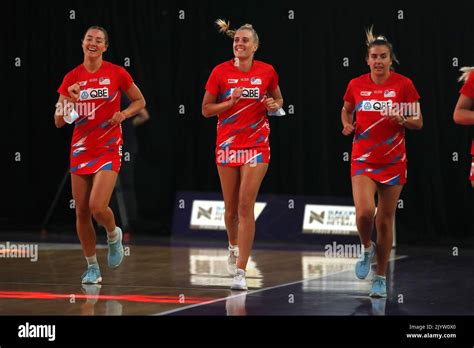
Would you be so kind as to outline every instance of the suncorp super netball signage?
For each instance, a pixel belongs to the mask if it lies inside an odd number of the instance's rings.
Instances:
[[[355,208],[351,206],[323,205],[317,205],[307,204],[305,207],[303,227],[303,233],[329,234],[350,235],[357,235]]]
[[[223,201],[211,200],[193,200],[190,223],[190,229],[216,230],[226,230],[224,218],[225,206]],[[265,209],[266,203],[256,202],[254,209],[255,220],[257,220],[262,211]]]

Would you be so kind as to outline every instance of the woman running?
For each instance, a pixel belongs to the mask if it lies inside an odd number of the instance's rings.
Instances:
[[[283,100],[278,83],[278,76],[272,65],[253,59],[259,45],[259,37],[251,24],[246,24],[235,30],[231,30],[228,22],[217,20],[220,31],[233,39],[233,50],[234,58],[218,65],[214,68],[206,84],[206,90],[202,104],[202,113],[205,118],[218,115],[216,151],[216,162],[225,203],[225,221],[229,245],[228,271],[234,278],[231,288],[237,290],[248,290],[245,277],[247,264],[254,240],[255,228],[254,207],[260,186],[268,168],[270,157],[269,135],[270,131],[266,112],[276,112],[283,106]]]
[[[351,170],[353,197],[356,211],[356,222],[360,238],[364,251],[361,256],[361,260],[356,263],[356,276],[360,279],[365,279],[369,273],[372,259],[377,256],[377,270],[372,282],[371,297],[386,297],[386,272],[393,239],[393,223],[399,197],[407,178],[407,159],[405,149],[405,129],[421,129],[423,123],[418,101],[420,97],[410,79],[391,70],[393,62],[397,62],[392,46],[384,36],[373,36],[371,27],[367,32],[367,64],[370,68],[370,73],[362,75],[350,81],[345,94],[341,117],[343,128],[342,132],[346,137],[354,132],[351,161]],[[370,240],[375,219],[377,234],[376,244]],[[375,194],[378,195],[377,213],[375,218]],[[354,111],[357,115],[354,123]]]
[[[127,71],[123,68],[103,60],[103,54],[108,48],[108,35],[104,27],[92,26],[86,32],[82,41],[84,57],[83,63],[67,73],[58,91],[60,95],[56,105],[55,122],[56,127],[61,128],[67,123],[75,122],[70,155],[70,167],[73,197],[75,202],[77,231],[88,266],[82,277],[82,283],[96,284],[102,281],[96,254],[96,235],[92,221],[92,217],[106,229],[108,244],[108,265],[112,268],[118,267],[123,260],[122,231],[116,224],[113,212],[108,206],[114,188],[121,163],[121,146],[122,142],[121,122],[139,112],[145,105],[144,97]],[[122,90],[132,102],[125,110],[120,111],[120,98]]]

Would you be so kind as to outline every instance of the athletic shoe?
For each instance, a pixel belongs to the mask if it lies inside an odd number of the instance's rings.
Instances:
[[[387,297],[386,286],[386,278],[378,275],[375,275],[372,281],[372,286],[371,291],[369,295],[370,297],[383,298]]]
[[[245,271],[241,269],[237,269],[234,276],[232,285],[231,286],[231,290],[248,290],[245,277],[246,273]]]
[[[99,266],[96,264],[91,264],[83,274],[82,277],[82,283],[85,284],[97,284],[102,281],[102,278],[100,273]]]
[[[116,227],[116,231],[118,235],[118,238],[113,242],[108,241],[108,253],[107,258],[108,262],[108,266],[112,268],[116,268],[117,267],[122,263],[124,255],[124,249],[122,243],[122,230],[118,227]]]
[[[376,247],[375,243],[371,241],[372,247],[372,252],[364,251],[359,261],[357,261],[355,268],[355,273],[358,279],[365,279],[367,276],[371,268],[371,263],[376,253]]]

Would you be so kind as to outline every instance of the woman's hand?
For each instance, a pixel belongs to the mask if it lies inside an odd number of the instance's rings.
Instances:
[[[388,110],[384,110],[386,111],[383,115],[390,121],[393,123],[396,123],[400,125],[404,125],[405,121],[406,123],[406,118],[403,116],[401,111],[400,110],[390,109]]]
[[[232,105],[234,105],[238,102],[242,95],[243,89],[242,87],[238,87],[234,88],[231,95],[231,99]]]
[[[354,124],[347,123],[345,124],[344,125],[342,132],[343,135],[348,136],[354,132],[355,130],[355,121]]]
[[[76,102],[79,100],[80,94],[80,87],[78,83],[76,83],[68,87],[68,91],[69,95],[74,102]]]
[[[265,105],[266,109],[270,112],[276,112],[280,107],[275,101],[272,97],[269,97],[265,99]]]
[[[115,112],[113,116],[109,121],[109,122],[111,125],[115,125],[119,124],[125,120],[126,118],[125,114],[122,112]]]

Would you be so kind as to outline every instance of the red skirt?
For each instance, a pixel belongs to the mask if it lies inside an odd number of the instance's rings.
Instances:
[[[215,152],[216,158],[216,164],[223,166],[241,166],[247,164],[254,165],[257,163],[269,163],[270,159],[270,146],[263,146],[261,147],[256,147],[244,149],[216,148]]]
[[[78,175],[87,175],[96,173],[101,170],[112,170],[118,173],[120,169],[122,153],[121,145],[117,146],[97,148],[87,149],[83,147],[77,147],[72,150],[70,156],[70,173]]]
[[[358,175],[363,175],[367,176],[376,181],[383,184],[392,185],[404,185],[407,180],[407,167],[406,162],[383,164],[376,164],[363,162],[353,161],[351,163],[351,177]]]

